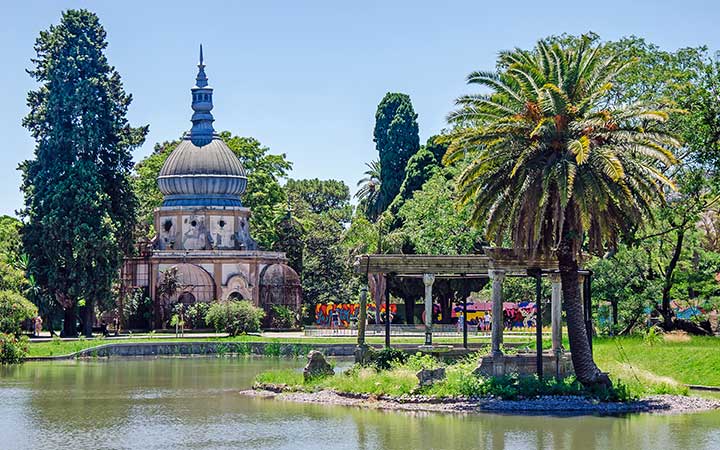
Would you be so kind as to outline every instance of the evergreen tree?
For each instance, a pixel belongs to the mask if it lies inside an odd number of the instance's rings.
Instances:
[[[401,93],[387,93],[379,105],[376,114],[376,122],[374,132],[374,140],[379,153],[381,170],[381,179],[380,194],[378,200],[378,211],[383,212],[395,198],[405,177],[405,168],[409,159],[419,150],[419,141],[417,115],[414,110],[409,96]]]
[[[131,150],[143,142],[148,127],[132,128],[125,117],[132,97],[124,91],[119,74],[105,58],[106,34],[96,15],[86,10],[68,10],[62,14],[61,22],[40,33],[35,45],[36,58],[32,60],[34,68],[28,72],[41,86],[28,94],[29,113],[22,122],[37,142],[33,159],[21,163],[25,198],[23,242],[29,257],[29,270],[41,288],[51,294],[65,310],[64,335],[75,335],[76,306],[84,306],[84,334],[91,335],[94,304],[99,301],[108,301],[124,253],[131,250],[136,201],[128,178],[132,167]]]
[[[396,229],[402,226],[402,219],[398,214],[403,204],[414,196],[415,192],[419,191],[427,181],[441,169],[442,165],[442,158],[449,145],[441,141],[440,136],[431,136],[423,147],[408,160],[405,170],[405,177],[398,193],[388,208],[392,216],[392,220],[390,224],[390,230]]]

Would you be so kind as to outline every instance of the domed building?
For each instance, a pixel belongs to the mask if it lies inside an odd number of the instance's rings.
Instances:
[[[146,288],[155,305],[155,328],[166,326],[167,309],[177,302],[188,304],[229,299],[246,299],[270,312],[272,304],[282,304],[298,312],[301,304],[300,277],[286,264],[287,260],[285,253],[259,250],[250,233],[251,210],[243,206],[241,198],[247,187],[246,172],[240,160],[213,129],[213,89],[208,84],[201,46],[196,84],[192,89],[192,128],[168,157],[158,176],[158,185],[163,197],[163,204],[155,210],[154,223],[157,235],[143,256],[126,259],[122,275],[124,289]],[[163,292],[163,279],[171,268],[178,286],[170,296]],[[287,280],[287,286],[278,284],[280,279]]]

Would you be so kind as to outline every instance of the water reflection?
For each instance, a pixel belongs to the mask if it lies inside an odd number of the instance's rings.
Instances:
[[[720,413],[667,416],[634,415],[622,418],[488,415],[450,415],[372,411],[350,408],[288,403],[241,397],[236,392],[249,386],[257,372],[271,368],[300,367],[301,361],[262,359],[198,359],[112,360],[108,361],[33,363],[18,367],[0,368],[0,449],[88,448],[287,449],[486,449],[660,449],[675,448],[716,449],[720,440]]]

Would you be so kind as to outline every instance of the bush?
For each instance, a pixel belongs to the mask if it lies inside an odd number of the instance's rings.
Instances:
[[[367,354],[367,358],[365,362],[366,366],[374,367],[377,371],[387,370],[391,369],[391,367],[405,364],[409,356],[406,352],[395,348],[383,348],[382,350],[378,351],[370,347]]]
[[[254,306],[249,301],[221,301],[211,305],[205,317],[205,322],[218,332],[226,332],[231,336],[235,336],[240,334],[259,331],[264,314],[263,310]]]
[[[0,333],[0,364],[15,364],[22,363],[28,352],[28,339],[24,336],[18,336],[14,334]]]
[[[210,304],[203,302],[199,302],[193,304],[188,307],[185,314],[186,324],[190,327],[194,329],[207,328],[207,324],[205,318],[210,308]]]
[[[10,334],[18,336],[21,334],[23,322],[36,316],[38,313],[38,308],[21,295],[12,291],[0,290],[0,333]]]
[[[271,307],[270,318],[270,327],[272,328],[281,329],[294,328],[297,323],[296,316],[293,310],[286,306],[282,305],[274,305]]]

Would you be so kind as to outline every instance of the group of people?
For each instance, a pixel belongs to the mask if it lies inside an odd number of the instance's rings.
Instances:
[[[490,312],[484,312],[477,317],[477,319],[473,319],[467,324],[477,327],[477,331],[484,332],[490,331],[492,327],[492,320]],[[457,324],[458,331],[461,332],[464,326],[464,318],[462,315],[458,315]]]

